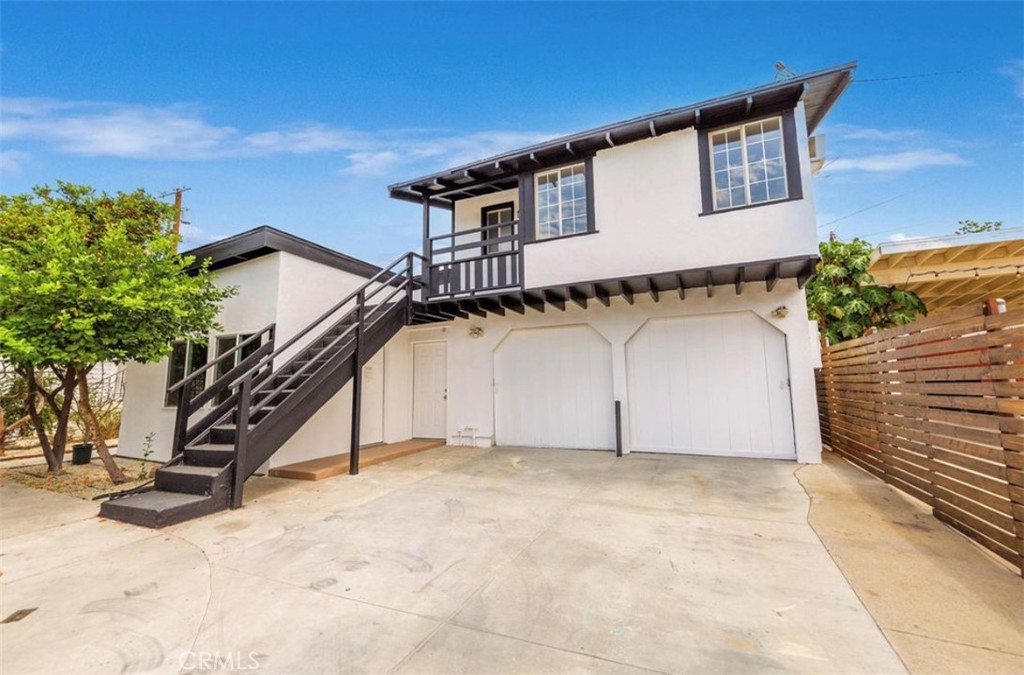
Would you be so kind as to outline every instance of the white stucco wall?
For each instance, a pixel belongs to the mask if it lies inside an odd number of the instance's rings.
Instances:
[[[565,283],[671,271],[810,254],[817,252],[817,241],[812,186],[802,103],[795,113],[801,163],[802,199],[701,216],[701,203],[697,132],[689,129],[600,151],[593,159],[594,202],[596,233],[581,236],[537,241],[525,245],[525,287],[534,288]],[[469,211],[474,206],[479,219],[479,207],[474,200],[464,200],[456,210],[457,223],[473,220]],[[507,201],[511,192],[493,194],[481,199]]]
[[[252,333],[276,322],[276,343],[283,344],[321,314],[364,283],[363,277],[286,253],[276,253],[228,267],[217,273],[217,285],[238,287],[240,293],[225,301],[217,318],[224,329],[210,335]],[[155,432],[153,460],[162,461],[169,460],[175,410],[163,405],[167,374],[167,359],[151,364],[128,364],[126,371],[126,394],[120,434],[119,454],[131,457],[141,456],[143,441],[148,433]],[[323,406],[271,459],[270,467],[348,451],[351,425],[351,385],[347,385]],[[277,363],[282,364],[304,344],[323,330],[319,329],[284,353]],[[382,417],[383,409],[379,402],[365,413]],[[376,365],[386,368],[382,358]]]
[[[626,343],[649,318],[684,316],[751,310],[785,333],[787,355],[790,369],[794,427],[798,462],[820,462],[820,440],[813,375],[813,358],[804,295],[793,280],[782,280],[770,294],[760,284],[748,284],[738,297],[731,287],[716,287],[714,295],[710,300],[703,291],[691,291],[682,302],[675,295],[665,294],[657,304],[647,296],[637,296],[633,307],[620,298],[614,298],[609,308],[592,301],[586,311],[571,304],[563,313],[549,306],[544,315],[528,310],[525,316],[510,312],[504,317],[472,318],[453,321],[442,334],[439,328],[406,331],[390,348],[409,354],[409,339],[445,339],[448,351],[447,370],[448,399],[447,430],[449,442],[456,443],[459,428],[476,427],[481,445],[490,445],[494,436],[494,351],[510,330],[574,324],[588,324],[612,345],[613,388],[616,399],[622,401],[624,451],[629,452],[630,428],[626,364]],[[411,378],[411,356],[402,361],[391,358],[389,376],[393,382],[392,393],[406,386],[406,378]],[[387,405],[394,436],[408,436],[405,407],[401,415],[390,412],[398,403],[389,398]],[[783,304],[790,310],[785,318],[772,317],[771,312]],[[469,337],[469,329],[474,326],[484,328],[484,335],[478,338]]]
[[[280,260],[277,304],[277,343],[282,344],[305,328],[308,324],[366,282],[363,277],[286,253],[280,253]],[[351,421],[351,382],[325,404],[304,426],[277,451],[270,461],[270,468],[327,455],[348,452],[350,445]],[[328,326],[329,322],[283,354],[282,363],[306,343],[312,340]],[[384,411],[377,409],[373,414],[382,415]],[[341,311],[333,321],[344,315]]]
[[[518,188],[466,199],[456,202],[454,213],[454,228],[456,232],[475,229],[481,227],[481,210],[486,207],[509,202],[513,203],[514,218],[519,218]]]
[[[167,383],[167,358],[158,362],[146,364],[127,363],[125,378],[125,398],[119,438],[118,455],[141,458],[145,436],[152,432],[154,436],[152,460],[167,461],[170,457],[175,412],[173,408],[163,407]],[[276,321],[279,271],[281,255],[276,253],[225,268],[215,273],[215,283],[220,287],[237,286],[238,294],[224,301],[217,319],[223,329],[211,334],[211,358],[213,353],[213,338],[217,335],[251,333],[258,331]]]

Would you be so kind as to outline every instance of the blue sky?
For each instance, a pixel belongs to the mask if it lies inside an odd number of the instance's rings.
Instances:
[[[0,27],[3,193],[19,192],[59,178],[114,191],[143,187],[157,194],[185,184],[189,244],[201,243],[266,223],[379,263],[419,246],[419,208],[386,198],[387,184],[550,137],[770,82],[778,59],[798,73],[858,59],[857,78],[823,125],[830,164],[814,180],[821,235],[864,236],[873,241],[953,232],[959,219],[1002,220],[1007,228],[1024,225],[1024,4],[953,3],[449,4],[208,4],[96,3],[52,4],[5,2]],[[880,79],[933,73],[945,74],[904,79]]]

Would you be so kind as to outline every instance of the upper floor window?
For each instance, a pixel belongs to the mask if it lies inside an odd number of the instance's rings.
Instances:
[[[719,210],[783,199],[787,197],[786,177],[781,118],[777,117],[746,124],[710,134],[712,156],[714,208]]]
[[[536,214],[536,239],[544,239],[588,232],[587,185],[585,163],[574,165],[535,174]]]

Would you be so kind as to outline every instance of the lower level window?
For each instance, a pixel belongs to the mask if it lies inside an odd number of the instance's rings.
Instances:
[[[537,214],[536,223],[538,239],[543,239],[588,232],[588,221],[585,164],[580,164],[535,174]]]
[[[715,209],[719,210],[787,198],[787,193],[781,119],[776,117],[717,132],[711,134],[713,180]]]
[[[260,340],[254,340],[235,352],[232,356],[218,361],[214,369],[217,380],[226,374],[237,365],[260,348]],[[219,357],[227,353],[251,337],[251,334],[221,336],[216,339],[216,356]],[[221,403],[231,396],[232,389],[226,388],[217,395],[217,403]]]
[[[172,350],[168,365],[167,388],[178,382],[205,365],[208,359],[208,345],[183,341],[175,341],[172,345]],[[199,377],[191,383],[193,397],[205,389],[206,383],[204,377]],[[170,407],[176,405],[178,392],[167,392],[165,396],[165,406]]]

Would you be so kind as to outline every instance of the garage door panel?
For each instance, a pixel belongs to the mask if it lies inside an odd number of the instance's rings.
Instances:
[[[688,453],[795,458],[784,335],[751,312],[651,320],[627,344],[627,370],[630,399],[631,438],[633,449]]]
[[[588,326],[567,326],[554,328],[511,331],[495,351],[495,407],[496,439],[499,444],[544,447],[614,449],[614,402],[612,390],[611,352],[609,343]]]

